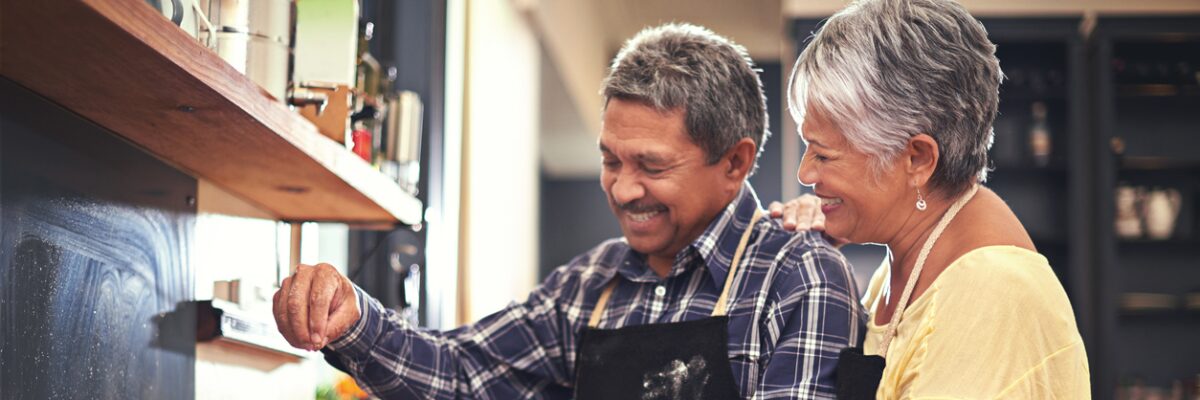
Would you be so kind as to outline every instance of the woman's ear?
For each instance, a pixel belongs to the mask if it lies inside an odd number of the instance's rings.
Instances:
[[[726,176],[731,179],[737,181],[740,187],[741,181],[747,177],[755,164],[758,147],[752,138],[742,138],[729,149],[723,158],[727,161],[727,167]]]
[[[939,158],[939,145],[933,137],[927,134],[921,133],[909,139],[906,149],[905,156],[907,160],[906,165],[906,173],[908,174],[911,184],[918,187],[923,187],[928,181],[934,172],[936,168]]]

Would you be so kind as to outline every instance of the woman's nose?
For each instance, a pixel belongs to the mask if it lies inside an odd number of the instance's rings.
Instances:
[[[812,186],[816,184],[817,176],[816,172],[809,161],[802,159],[797,172],[797,178],[800,183],[805,186]]]

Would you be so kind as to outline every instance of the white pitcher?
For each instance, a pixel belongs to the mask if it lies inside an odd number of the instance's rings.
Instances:
[[[1176,189],[1159,189],[1149,191],[1145,196],[1142,206],[1143,216],[1146,226],[1146,233],[1152,239],[1165,239],[1170,238],[1174,230],[1176,219],[1180,211],[1182,200],[1180,192]]]

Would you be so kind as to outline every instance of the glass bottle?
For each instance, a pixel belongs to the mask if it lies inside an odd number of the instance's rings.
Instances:
[[[1045,167],[1049,165],[1051,156],[1052,146],[1051,137],[1047,121],[1047,108],[1044,102],[1037,101],[1032,104],[1032,110],[1033,123],[1029,131],[1029,142],[1030,150],[1034,163],[1039,167]]]

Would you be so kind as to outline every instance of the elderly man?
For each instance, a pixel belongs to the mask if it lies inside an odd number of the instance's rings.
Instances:
[[[764,214],[748,181],[767,135],[765,99],[759,79],[744,49],[702,27],[672,24],[643,30],[619,51],[603,84],[605,107],[599,147],[603,162],[601,183],[625,237],[606,241],[554,271],[525,301],[448,333],[416,329],[376,302],[327,265],[301,266],[276,295],[275,313],[281,333],[296,347],[323,350],[331,362],[352,374],[367,391],[384,398],[462,398],[695,399],[832,397],[835,364],[839,350],[859,343],[866,319],[854,293],[856,286],[844,257],[817,233],[791,234]]]

